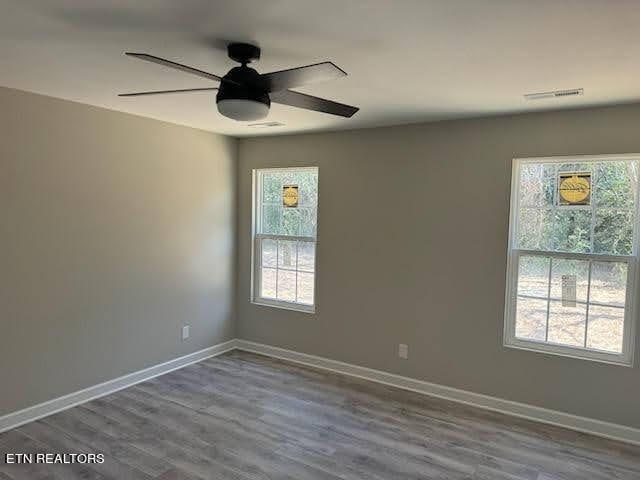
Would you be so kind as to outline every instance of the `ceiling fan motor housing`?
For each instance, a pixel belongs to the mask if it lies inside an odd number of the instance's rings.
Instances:
[[[267,91],[257,86],[260,84],[260,76],[257,71],[244,65],[231,69],[228,74],[224,76],[217,94],[216,99],[219,111],[224,115],[237,120],[251,121],[263,118],[267,115],[270,105],[270,98]]]

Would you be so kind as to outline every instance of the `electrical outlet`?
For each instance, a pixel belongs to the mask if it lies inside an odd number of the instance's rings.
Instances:
[[[403,359],[408,359],[408,345],[406,344],[399,344],[398,349],[398,356]]]
[[[189,338],[190,334],[190,326],[188,325],[184,325],[182,328],[182,339],[183,341]]]

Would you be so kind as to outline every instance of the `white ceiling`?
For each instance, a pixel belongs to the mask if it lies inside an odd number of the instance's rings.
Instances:
[[[212,0],[0,0],[0,85],[7,86],[237,136],[368,127],[491,114],[640,101],[640,0]],[[262,59],[254,66],[262,73],[331,59],[349,73],[347,77],[298,89],[303,92],[358,106],[362,109],[351,120],[274,104],[267,120],[283,122],[286,126],[269,129],[256,129],[219,116],[212,92],[122,99],[115,94],[130,91],[216,86],[207,80],[123,56],[124,51],[146,52],[221,75],[235,64],[225,56],[224,46],[229,40],[257,42],[262,48]],[[525,102],[524,93],[584,87],[583,97]]]

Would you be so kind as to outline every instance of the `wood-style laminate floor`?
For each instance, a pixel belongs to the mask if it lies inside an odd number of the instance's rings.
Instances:
[[[90,465],[11,465],[0,463],[0,480],[84,479],[233,480],[277,479],[301,480],[368,479],[571,480],[640,479],[640,448],[477,409],[365,381],[239,351],[235,351],[184,368],[5,433],[0,435],[0,452],[105,453],[105,463]]]

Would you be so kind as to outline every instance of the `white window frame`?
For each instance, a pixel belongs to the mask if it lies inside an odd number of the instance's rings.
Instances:
[[[259,178],[264,173],[275,172],[294,171],[298,172],[307,170],[317,172],[319,177],[319,168],[314,166],[307,167],[293,167],[261,168],[252,170],[252,254],[251,285],[250,300],[253,304],[273,307],[313,314],[317,310],[317,226],[315,236],[298,236],[267,234],[259,234],[262,218],[258,212],[262,212],[262,183]],[[262,257],[261,244],[264,239],[310,242],[315,244],[314,266],[313,270],[314,276],[314,293],[312,305],[263,297],[260,296],[262,279],[261,275]],[[318,206],[316,202],[316,226],[317,224]]]
[[[569,253],[550,251],[517,249],[517,216],[519,208],[520,168],[527,163],[572,163],[640,160],[640,154],[624,154],[622,155],[597,155],[513,158],[512,168],[510,212],[504,322],[503,345],[506,347],[602,362],[631,367],[634,361],[634,351],[637,319],[636,317],[638,296],[635,291],[638,280],[638,248],[640,228],[639,187],[636,191],[633,240],[631,256],[584,253]],[[620,354],[592,349],[575,347],[528,339],[516,338],[516,310],[519,257],[523,255],[585,260],[589,262],[588,274],[590,286],[591,265],[593,261],[614,261],[627,263],[627,279],[622,351]],[[588,309],[584,328],[588,328]]]

